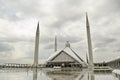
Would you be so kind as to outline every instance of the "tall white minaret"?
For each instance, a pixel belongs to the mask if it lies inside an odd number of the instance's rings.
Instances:
[[[55,43],[54,47],[55,49],[55,53],[57,50],[57,36],[55,36]]]
[[[35,43],[35,49],[34,58],[34,62],[33,67],[37,67],[38,65],[38,59],[39,47],[39,21],[38,23],[36,32]]]
[[[88,17],[87,12],[86,15],[86,23],[87,35],[88,47],[89,59],[89,68],[93,70],[94,67],[93,62],[93,56],[92,45],[91,40],[90,29]]]

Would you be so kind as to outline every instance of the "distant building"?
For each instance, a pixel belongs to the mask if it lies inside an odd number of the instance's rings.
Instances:
[[[77,53],[76,53],[71,49],[69,41],[68,43],[67,41],[66,46],[64,49],[57,51],[48,58],[47,62],[46,67],[57,67],[55,66],[60,67],[80,67],[78,68],[86,67],[86,63],[79,57]]]
[[[115,59],[107,62],[105,63],[112,68],[120,68],[120,58]]]
[[[106,61],[94,63],[94,66],[108,66],[112,68],[120,68],[120,58],[116,58],[118,59],[114,59],[109,61],[104,62]]]

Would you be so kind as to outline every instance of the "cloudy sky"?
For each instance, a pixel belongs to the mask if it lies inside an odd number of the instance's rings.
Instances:
[[[54,53],[54,38],[56,34],[58,38],[58,49],[60,49],[64,48],[64,43],[65,45],[66,41],[70,41],[72,49],[85,60],[86,53],[87,49],[86,30],[85,23],[85,12],[88,12],[91,31],[91,33],[93,48],[94,61],[108,61],[119,57],[120,55],[120,19],[120,0],[68,0],[0,0],[0,62],[2,63],[6,63],[10,62],[13,63],[17,62],[18,63],[33,63],[34,45],[35,37],[35,33],[38,21],[39,21],[40,25],[40,42],[39,57],[39,61],[41,61],[48,58],[50,55]]]

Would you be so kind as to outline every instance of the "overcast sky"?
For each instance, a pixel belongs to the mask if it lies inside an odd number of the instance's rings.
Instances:
[[[108,61],[119,57],[120,55],[120,4],[120,0],[68,0],[0,0],[0,62],[2,63],[6,63],[10,62],[13,63],[17,62],[18,63],[33,63],[34,48],[35,34],[35,33],[37,26],[38,20],[40,24],[40,40],[39,57],[39,61],[42,61],[43,59],[47,59],[50,55],[54,53],[54,38],[56,34],[58,38],[58,49],[62,49],[66,46],[63,45],[67,42],[65,41],[70,41],[72,49],[82,58],[85,60],[87,48],[86,32],[85,21],[85,12],[88,12],[89,20],[90,24],[92,41],[93,47],[93,51],[94,61]]]

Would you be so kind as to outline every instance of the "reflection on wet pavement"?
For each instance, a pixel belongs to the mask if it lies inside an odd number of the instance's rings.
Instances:
[[[118,76],[115,75],[110,72],[106,73],[108,72],[95,72],[87,70],[77,71],[55,71],[51,70],[39,69],[33,68],[35,69],[29,69],[23,68],[25,69],[1,69],[0,72],[0,80],[120,80]]]

